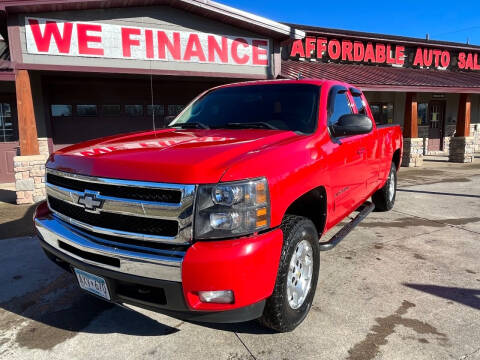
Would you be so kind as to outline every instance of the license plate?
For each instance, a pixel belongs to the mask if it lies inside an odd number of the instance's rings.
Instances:
[[[110,301],[110,296],[106,282],[103,278],[75,268],[74,270],[80,286],[83,289],[106,299]]]

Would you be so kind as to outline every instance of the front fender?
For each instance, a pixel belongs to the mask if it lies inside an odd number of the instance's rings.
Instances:
[[[294,201],[304,194],[319,186],[325,186],[328,198],[330,179],[328,175],[326,163],[327,159],[324,147],[320,145],[322,141],[312,136],[297,138],[255,153],[248,154],[239,162],[230,167],[221,179],[221,182],[241,180],[246,178],[267,177],[269,186],[271,209],[271,227],[275,227],[280,225],[287,209]]]

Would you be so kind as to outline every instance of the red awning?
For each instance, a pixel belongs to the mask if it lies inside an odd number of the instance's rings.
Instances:
[[[442,70],[434,70],[377,66],[350,64],[325,63],[306,61],[282,60],[281,77],[296,79],[299,73],[306,78],[311,78],[343,81],[354,85],[365,91],[401,91],[455,93],[480,93],[480,72],[458,72]]]

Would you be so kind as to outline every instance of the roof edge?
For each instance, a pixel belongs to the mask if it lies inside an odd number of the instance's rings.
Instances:
[[[333,28],[328,28],[301,24],[287,23],[283,24],[294,27],[307,33],[319,33],[327,35],[349,37],[359,39],[378,41],[383,41],[388,40],[405,44],[412,44],[432,47],[435,46],[476,51],[480,51],[480,45],[476,45],[445,41],[419,38],[397,35],[377,33]]]
[[[190,4],[204,7],[207,6],[213,11],[217,11],[226,15],[232,14],[244,18],[246,22],[252,22],[252,20],[262,26],[267,28],[272,31],[280,33],[292,39],[301,39],[305,37],[306,33],[287,24],[282,23],[245,11],[210,0],[179,0]]]
[[[277,22],[261,16],[210,0],[134,0],[127,2],[132,6],[145,6],[166,5],[183,9],[187,11],[209,12],[213,15],[219,15],[229,17],[234,21],[240,23],[249,24],[270,33],[276,34],[278,39],[301,39],[305,37],[305,32],[294,28],[290,25]],[[53,11],[102,8],[126,7],[125,1],[117,0],[106,1],[96,0],[3,0],[0,5],[0,11],[4,11],[8,13],[31,12],[48,11]]]

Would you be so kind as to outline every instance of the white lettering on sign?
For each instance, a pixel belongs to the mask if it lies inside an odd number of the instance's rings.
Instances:
[[[26,17],[25,22],[27,53],[79,57],[94,57],[120,59],[129,59],[159,61],[204,63],[259,66],[269,66],[269,40],[254,38],[228,36],[198,32],[193,32],[166,30],[100,23],[82,22]]]

